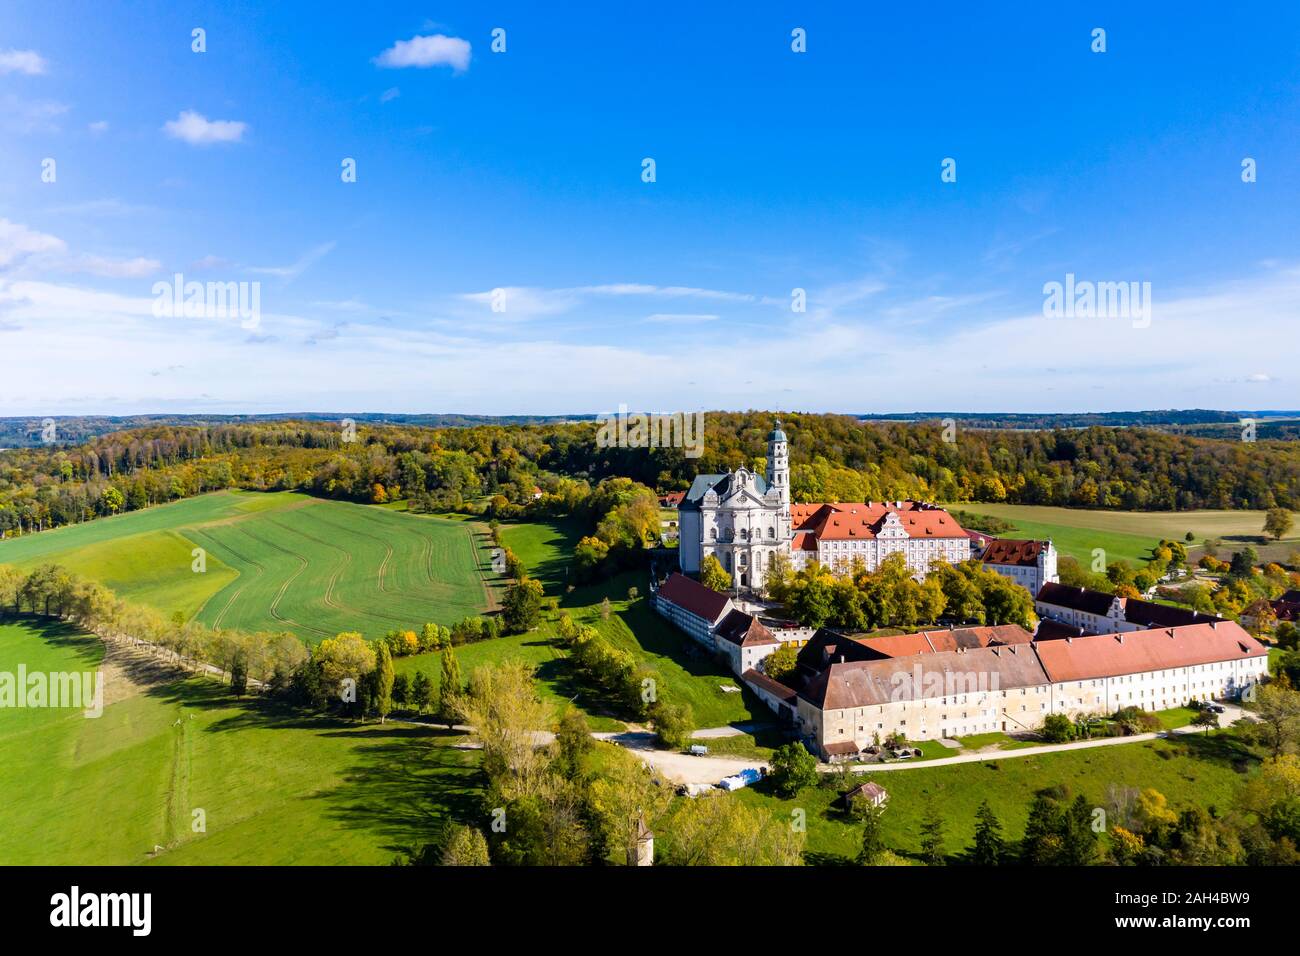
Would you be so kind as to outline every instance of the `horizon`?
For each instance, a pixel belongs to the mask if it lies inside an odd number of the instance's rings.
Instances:
[[[330,418],[341,416],[379,417],[386,416],[418,417],[422,418],[455,417],[494,419],[536,418],[551,421],[597,421],[618,415],[670,414],[647,406],[618,410],[553,413],[507,412],[496,414],[455,411],[310,410],[306,409],[259,412],[225,412],[213,410],[194,412],[170,411],[148,411],[125,413],[85,412],[63,412],[47,416],[53,418],[201,418],[206,416],[287,419],[303,416]],[[1147,415],[1164,412],[1175,415],[1202,412],[1273,417],[1300,416],[1300,409],[1197,408],[1090,409],[1055,412],[1032,411],[1016,412],[983,409],[967,411],[914,409],[885,412],[843,411],[836,410],[818,411],[794,408],[751,408],[705,408],[697,411],[708,414],[757,414],[852,417],[867,420],[891,420],[893,416],[910,418],[948,416],[971,418],[1056,417]],[[26,421],[38,416],[28,415],[0,415],[0,421]]]
[[[785,406],[836,414],[904,414],[928,406],[974,415],[994,392],[1004,414],[1089,414],[1086,408],[1286,408],[1299,402],[1284,342],[1300,318],[1300,238],[1296,238],[1300,9],[1278,11],[1266,32],[1210,5],[1178,20],[1108,2],[1088,10],[804,11],[758,3],[740,23],[724,9],[542,11],[451,2],[431,21],[415,6],[351,16],[289,4],[266,11],[186,4],[140,12],[19,0],[0,12],[0,356],[0,415],[277,415],[280,408],[379,408],[374,414],[567,415],[576,407],[672,410]],[[239,299],[214,316],[213,286]],[[192,282],[207,305],[185,313]]]

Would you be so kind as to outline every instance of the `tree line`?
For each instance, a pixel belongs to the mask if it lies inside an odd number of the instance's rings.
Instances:
[[[683,449],[599,447],[596,421],[444,428],[293,420],[200,426],[156,425],[96,437],[76,447],[46,446],[0,451],[0,535],[41,530],[226,488],[292,490],[359,502],[383,502],[405,497],[416,510],[475,509],[492,517],[568,513],[604,478],[623,478],[660,491],[687,489],[696,474],[746,467],[761,471],[774,412],[706,412],[704,453],[687,459]],[[1032,431],[982,430],[932,422],[863,422],[851,416],[791,413],[781,415],[791,446],[791,491],[796,502],[913,499],[960,503],[981,501],[1141,510],[1300,507],[1300,442],[1212,440],[1139,428],[1097,427]]]

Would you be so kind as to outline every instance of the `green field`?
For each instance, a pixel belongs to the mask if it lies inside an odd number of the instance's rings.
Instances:
[[[1072,555],[1087,566],[1091,564],[1093,548],[1104,548],[1107,562],[1122,559],[1138,565],[1146,560],[1153,545],[1162,538],[1183,541],[1190,530],[1195,542],[1187,543],[1190,551],[1195,551],[1206,538],[1221,538],[1225,552],[1250,544],[1260,551],[1278,552],[1276,559],[1300,546],[1300,515],[1296,523],[1297,531],[1277,544],[1264,544],[1262,533],[1264,514],[1258,511],[1200,510],[1177,512],[1132,512],[1074,509],[1057,507],[973,502],[950,506],[973,513],[999,518],[1016,525],[1014,534],[1029,538],[1052,539],[1060,553]]]
[[[936,805],[945,824],[947,853],[954,854],[966,848],[974,836],[974,812],[986,798],[1002,823],[1003,836],[1013,841],[1022,837],[1030,803],[1038,790],[1064,783],[1072,796],[1081,793],[1095,806],[1105,806],[1108,786],[1154,788],[1165,794],[1173,808],[1190,805],[1227,809],[1241,784],[1258,761],[1229,731],[1185,736],[1174,741],[1162,740],[983,762],[859,775],[857,781],[872,779],[886,788],[890,798],[883,816],[885,843],[901,853],[915,855],[920,851],[920,829],[927,808]],[[835,864],[852,861],[860,848],[861,826],[849,820],[838,805],[838,791],[820,786],[804,790],[792,800],[780,799],[763,784],[737,792],[736,798],[787,817],[795,807],[805,810],[807,826],[806,861]]]
[[[478,813],[476,753],[455,747],[464,738],[433,729],[397,724],[361,724],[281,710],[259,701],[236,702],[213,680],[194,678],[130,689],[98,719],[85,719],[80,711],[4,708],[0,717],[0,864],[387,864],[403,849],[426,841],[440,817],[467,819]],[[98,666],[104,653],[100,642],[64,626],[20,622],[0,625],[0,670],[81,671]],[[204,810],[206,832],[193,832],[194,810]],[[117,682],[106,696],[124,693]]]
[[[428,621],[447,624],[492,607],[486,581],[492,577],[485,530],[481,525],[283,493],[266,494],[222,492],[0,543],[0,561],[26,568],[48,560],[109,585],[119,596],[216,627],[291,630],[310,643],[341,631],[356,630],[371,638],[394,628],[416,628]],[[192,568],[194,548],[206,551],[206,571],[197,574]]]

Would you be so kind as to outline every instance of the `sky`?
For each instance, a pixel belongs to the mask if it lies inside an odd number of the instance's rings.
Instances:
[[[827,3],[120,3],[8,0],[0,9],[0,415],[373,411],[541,414],[753,408],[848,412],[1298,408],[1300,331],[1300,4],[1112,3],[902,5]],[[1047,309],[1049,284],[1121,283],[1150,308],[1144,314]],[[166,310],[177,282],[256,292],[257,309],[240,316]]]

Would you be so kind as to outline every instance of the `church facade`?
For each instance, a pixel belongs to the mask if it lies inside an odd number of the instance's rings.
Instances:
[[[890,554],[901,553],[917,577],[924,577],[935,558],[952,564],[970,559],[970,537],[945,510],[923,502],[906,501],[791,505],[788,439],[778,423],[768,437],[765,475],[760,475],[742,467],[726,474],[698,475],[679,505],[679,563],[685,573],[698,573],[704,559],[712,554],[731,576],[736,589],[761,589],[776,552],[787,554],[796,571],[815,562],[838,571],[849,571],[859,559],[868,570],[874,570]]]

